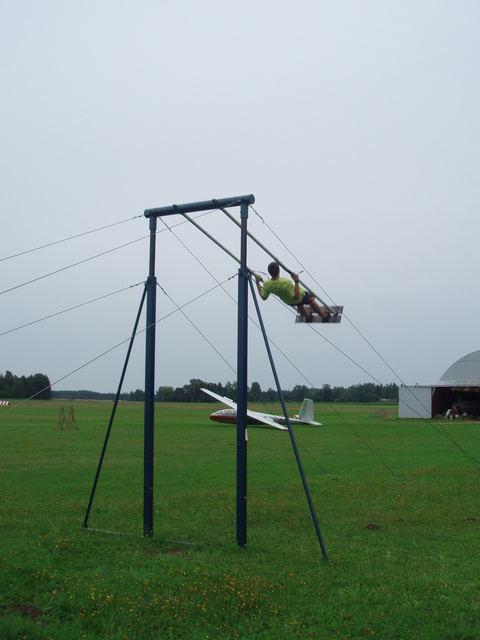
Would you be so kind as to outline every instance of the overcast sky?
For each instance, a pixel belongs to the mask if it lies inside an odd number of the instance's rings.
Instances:
[[[254,193],[256,202],[249,214],[249,230],[326,301],[344,304],[346,317],[339,326],[296,325],[290,312],[272,299],[260,303],[282,386],[348,385],[363,382],[429,383],[436,381],[455,360],[480,347],[480,300],[478,284],[480,134],[479,130],[480,4],[475,1],[412,0],[178,1],[4,1],[0,3],[1,98],[0,371],[23,375],[46,373],[57,389],[116,390],[124,360],[129,339],[148,272],[148,222],[142,214],[146,208]],[[194,378],[223,383],[236,379],[237,264],[191,225],[172,216],[173,234],[159,221],[156,268],[158,280],[156,385],[182,386]],[[258,330],[250,324],[249,382],[258,381],[264,389],[275,386]],[[218,211],[198,220],[236,255],[240,254],[239,230]],[[144,388],[145,333],[138,337],[123,390]],[[266,272],[269,257],[250,241],[249,267]],[[36,321],[98,298],[103,299],[42,321]],[[226,293],[216,284],[227,280]]]

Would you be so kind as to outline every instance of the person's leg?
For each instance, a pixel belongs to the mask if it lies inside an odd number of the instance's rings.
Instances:
[[[297,308],[300,314],[303,315],[308,321],[310,318],[310,314],[308,310],[305,305],[301,304],[302,305],[297,305]]]
[[[310,299],[309,303],[311,307],[316,313],[322,317],[322,319],[326,319],[327,318],[327,314],[326,313],[322,307],[316,300],[314,296],[311,296]]]

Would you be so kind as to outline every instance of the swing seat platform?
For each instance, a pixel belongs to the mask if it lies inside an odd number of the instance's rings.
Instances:
[[[333,306],[332,308],[334,312],[333,314],[331,313],[327,321],[324,321],[322,317],[317,314],[313,314],[311,322],[314,323],[320,323],[324,324],[329,323],[340,323],[341,321],[343,310],[343,306]],[[307,323],[305,316],[297,313],[295,323]],[[326,312],[330,311],[327,308],[323,307],[321,308]]]

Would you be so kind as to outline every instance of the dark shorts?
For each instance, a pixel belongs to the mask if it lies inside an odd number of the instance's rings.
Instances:
[[[313,296],[307,291],[302,299],[297,303],[291,306],[307,305],[310,304],[310,301]]]

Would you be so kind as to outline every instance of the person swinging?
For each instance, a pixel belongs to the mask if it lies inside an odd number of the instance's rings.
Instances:
[[[292,273],[291,275],[293,282],[287,278],[280,276],[280,267],[277,262],[273,262],[268,265],[268,271],[271,277],[261,285],[261,279],[259,275],[255,276],[258,292],[261,298],[265,300],[272,294],[276,295],[287,305],[297,307],[300,314],[304,316],[307,322],[312,322],[313,314],[307,307],[307,305],[322,318],[322,322],[329,322],[331,314],[327,311],[318,303],[313,295],[301,287],[299,283],[299,277],[297,273]]]

